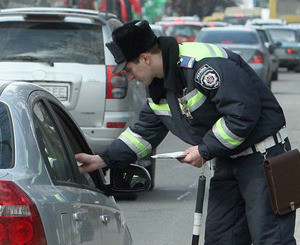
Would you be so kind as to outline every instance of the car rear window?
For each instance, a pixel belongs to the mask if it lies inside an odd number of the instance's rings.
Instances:
[[[47,60],[50,62],[65,62],[72,63],[95,64],[104,64],[104,48],[102,30],[102,25],[97,25],[74,23],[48,22],[44,23],[36,22],[6,22],[4,23],[0,23],[0,60],[8,60],[17,56],[24,56]]]
[[[274,29],[270,29],[269,32],[271,35],[274,41],[276,42],[280,41],[281,42],[296,42],[296,32],[292,30]]]
[[[259,43],[258,37],[254,32],[238,31],[235,30],[231,31],[225,31],[219,30],[221,31],[200,31],[198,38],[197,36],[197,41],[210,43],[229,44],[255,44]]]
[[[202,27],[201,26],[191,25],[171,25],[165,27],[165,32],[167,36],[172,36],[174,37],[179,36],[194,37],[198,34]]]
[[[255,17],[256,16],[246,16],[238,15],[236,16],[225,16],[223,20],[223,21],[233,25],[245,25],[246,21],[251,19]]]
[[[13,147],[12,138],[12,134],[11,123],[9,113],[7,108],[5,104],[1,103],[0,104],[0,169],[3,169],[12,167],[13,161],[12,163],[13,156],[12,152]]]

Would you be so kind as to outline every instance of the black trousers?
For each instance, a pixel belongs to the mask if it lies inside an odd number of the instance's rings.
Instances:
[[[295,211],[285,215],[273,215],[262,164],[264,159],[260,152],[235,159],[225,158],[218,158],[215,167],[215,173],[211,180],[208,205],[208,212],[206,221],[205,238],[205,245],[248,245],[252,244],[257,245],[293,245],[297,243],[294,238],[295,220]],[[284,151],[283,146],[279,144],[267,150],[267,157],[277,155]]]

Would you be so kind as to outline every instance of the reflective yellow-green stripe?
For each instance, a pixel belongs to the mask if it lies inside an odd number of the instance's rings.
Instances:
[[[214,51],[218,58],[219,57],[223,57],[223,54],[218,46],[210,44],[208,44]]]
[[[216,124],[217,129],[221,137],[228,142],[235,146],[239,146],[243,141],[236,140],[229,136],[223,129],[221,123],[221,119],[219,119]]]
[[[129,133],[130,132],[125,131],[121,134],[124,136],[134,144],[140,151],[142,153],[142,157],[145,157],[148,153],[147,151],[147,147],[146,147],[136,138]]]
[[[202,100],[203,96],[203,95],[202,93],[198,91],[198,93],[192,97],[192,98],[188,100],[187,107],[191,107],[195,104]]]
[[[160,105],[153,103],[149,103],[149,104],[151,108],[151,109],[155,111],[156,110],[161,110],[170,111],[169,105],[167,104],[158,104]]]
[[[203,43],[192,42],[188,42],[179,45],[179,54],[184,56],[193,57],[198,61],[204,58],[215,57],[220,57],[227,58],[226,52],[220,47],[216,46],[218,45]]]
[[[182,55],[186,56],[193,57],[198,61],[206,57],[211,57],[211,53],[207,46],[205,44],[199,43],[186,43],[179,45],[179,51],[180,55]],[[201,52],[198,51],[200,50]]]

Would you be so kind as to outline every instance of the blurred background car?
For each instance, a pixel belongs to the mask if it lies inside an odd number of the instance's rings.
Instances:
[[[251,28],[246,28],[243,26],[227,26],[229,27],[224,27],[204,28],[200,31],[196,39],[197,42],[211,43],[219,45],[232,51],[240,55],[254,70],[269,88],[271,85],[271,74],[272,72],[271,67],[270,56],[269,52],[261,40],[256,30]]]
[[[229,7],[225,8],[224,12],[224,16],[223,21],[228,23],[232,25],[245,25],[247,21],[256,18],[260,18],[261,14],[261,8],[250,8],[246,7],[232,6],[234,7]]]
[[[171,36],[175,37],[178,43],[185,42],[191,42],[195,41],[196,36],[203,27],[204,26],[202,22],[198,21],[188,21],[181,19],[177,20],[177,19],[173,21],[161,21],[154,23],[157,25],[161,25],[166,36]]]
[[[139,82],[129,83],[124,73],[113,73],[116,64],[112,55],[105,45],[111,38],[111,31],[122,23],[112,15],[91,10],[64,8],[36,8],[5,9],[0,11],[0,33],[3,37],[0,41],[0,78],[5,79],[22,80],[42,86],[56,96],[71,113],[83,131],[94,152],[98,153],[116,138],[130,125],[137,121],[140,109],[146,98],[145,86]],[[137,163],[147,168],[151,175],[154,187],[155,160],[149,156]]]
[[[282,43],[278,42],[275,43],[270,34],[263,26],[258,26],[254,27],[257,31],[261,39],[269,51],[270,55],[271,65],[272,74],[271,79],[273,81],[278,79],[279,60],[279,58],[276,52],[276,49],[282,45],[280,44]]]
[[[300,46],[298,33],[297,28],[296,28],[289,26],[266,26],[265,28],[270,34],[271,35],[274,42],[280,42],[281,46],[275,51],[279,58],[280,63],[280,67],[285,67],[289,70],[293,70],[296,72],[300,72]]]
[[[74,120],[57,98],[41,87],[27,82],[4,81],[0,80],[0,199],[1,211],[0,222],[0,244],[36,244],[43,245],[72,244],[88,244],[92,245],[105,244],[132,244],[132,239],[124,218],[124,214],[113,198],[114,193],[143,191],[147,190],[151,183],[149,173],[143,168],[136,165],[130,165],[122,170],[123,182],[128,184],[118,186],[119,181],[111,172],[110,185],[106,180],[101,169],[88,173],[80,174],[74,154],[81,152],[89,154],[93,153],[84,136]]]

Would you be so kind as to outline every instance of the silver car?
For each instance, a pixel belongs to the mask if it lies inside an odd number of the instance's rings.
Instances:
[[[278,55],[280,63],[280,67],[285,67],[289,70],[294,70],[294,71],[299,73],[300,71],[300,46],[299,39],[297,31],[297,28],[290,26],[266,26],[265,29],[269,31],[270,34],[275,42],[280,42],[281,46],[277,49],[276,50],[276,54]]]
[[[270,60],[270,54],[264,44],[261,40],[256,30],[251,28],[247,28],[243,26],[227,26],[229,27],[224,27],[204,28],[200,31],[196,39],[196,41],[216,44],[228,49],[240,55],[253,69],[258,75],[265,83],[269,88],[271,85],[271,76],[272,72]]]
[[[271,63],[272,77],[271,76],[272,81],[278,80],[279,61],[279,58],[276,52],[276,48],[277,50],[281,45],[280,41],[275,43],[270,34],[263,26],[255,26],[254,28],[256,29],[261,39],[264,43],[268,50],[269,50]]]
[[[90,10],[59,8],[19,8],[17,9],[5,9],[0,11],[0,36],[0,75],[1,79],[21,80],[40,85],[56,96],[71,113],[83,131],[94,152],[98,153],[115,139],[129,126],[136,122],[142,104],[146,99],[145,86],[139,82],[129,83],[124,73],[112,74],[116,64],[113,57],[105,45],[111,38],[112,29],[119,25],[119,21],[113,22],[115,16]],[[137,163],[147,167],[152,177],[152,186],[154,184],[155,160],[148,157]]]
[[[75,245],[80,244],[89,245],[108,244],[119,245],[132,244],[132,239],[122,212],[116,203],[112,195],[117,192],[136,191],[147,190],[150,186],[149,172],[137,165],[129,165],[117,176],[111,171],[110,185],[106,180],[101,169],[89,174],[80,174],[74,154],[81,152],[92,154],[92,151],[86,141],[84,136],[71,116],[57,99],[42,87],[24,82],[12,82],[0,81],[0,214],[0,244],[23,244],[54,245],[62,244]]]

